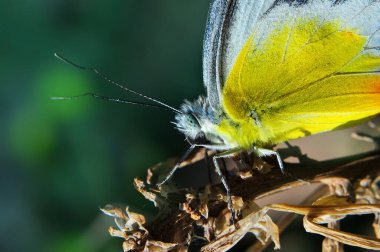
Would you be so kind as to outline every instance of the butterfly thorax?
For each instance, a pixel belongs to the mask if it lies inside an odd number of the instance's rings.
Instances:
[[[188,140],[195,143],[206,141],[210,145],[214,145],[227,146],[232,149],[233,148],[249,149],[255,146],[260,147],[264,147],[272,144],[272,139],[278,138],[270,127],[267,127],[266,118],[268,116],[261,112],[252,111],[250,115],[248,115],[246,120],[239,121],[235,121],[228,116],[229,115],[222,111],[216,111],[210,106],[204,97],[200,97],[199,99],[193,102],[186,101],[181,107],[182,114],[177,114],[175,124],[179,131],[185,134]]]
[[[248,119],[245,121],[236,122],[227,117],[226,117],[221,120],[220,124],[216,128],[216,130],[220,136],[225,140],[223,141],[229,145],[238,147],[244,149],[249,149],[255,146],[259,147],[263,147],[267,146],[271,142],[274,137],[274,133],[267,127],[262,125],[258,125],[254,119]]]

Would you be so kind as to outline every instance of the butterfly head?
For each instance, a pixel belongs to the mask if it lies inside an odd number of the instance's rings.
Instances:
[[[220,123],[220,119],[209,105],[208,100],[201,96],[196,101],[192,102],[186,101],[181,107],[181,114],[177,114],[175,118],[175,123],[174,123],[179,131],[185,134],[185,135],[190,142],[194,144],[222,144],[223,140],[216,134],[215,127]]]

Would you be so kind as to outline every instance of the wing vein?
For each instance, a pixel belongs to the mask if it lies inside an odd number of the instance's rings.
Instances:
[[[308,83],[306,88],[309,88],[319,83],[320,82],[335,76],[347,76],[351,75],[370,74],[376,74],[380,73],[380,71],[364,72],[348,72],[346,73],[337,71],[337,72],[331,74],[321,78],[313,82],[309,83]],[[281,101],[289,96],[302,90],[305,90],[305,87],[300,87],[291,92],[289,92],[281,96],[277,99],[271,102],[272,104],[277,103]]]
[[[285,41],[285,46],[282,59],[282,63],[284,63],[286,59],[286,56],[289,45],[291,35],[293,31],[295,24],[296,20],[296,16],[294,16],[293,19],[291,28],[288,34],[286,42]]]
[[[304,105],[313,102],[317,101],[321,101],[333,98],[343,97],[347,96],[356,97],[354,96],[370,95],[368,96],[375,95],[380,95],[380,91],[378,92],[359,92],[342,94],[336,95],[332,95],[318,98],[301,102],[296,102],[287,104],[288,108],[289,107],[296,105]],[[290,112],[289,114],[291,114]]]

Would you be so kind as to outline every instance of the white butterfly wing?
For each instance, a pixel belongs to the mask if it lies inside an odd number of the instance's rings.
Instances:
[[[265,13],[275,6],[278,1],[272,0],[213,0],[210,7],[207,21],[203,47],[203,79],[210,105],[215,111],[220,110],[222,88],[226,78],[239,52],[244,45],[251,33],[258,19]]]

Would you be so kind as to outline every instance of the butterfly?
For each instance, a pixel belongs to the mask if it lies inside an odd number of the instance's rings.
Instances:
[[[358,124],[380,112],[380,1],[372,0],[311,0],[307,1],[273,0],[213,0],[209,10],[203,46],[203,80],[207,96],[201,96],[193,102],[186,101],[178,110],[159,101],[114,83],[125,90],[144,97],[162,107],[168,108],[176,113],[175,122],[176,128],[185,135],[191,144],[187,155],[197,146],[218,151],[213,157],[215,167],[227,192],[229,209],[233,208],[228,184],[218,165],[218,159],[228,157],[243,151],[253,151],[258,157],[275,156],[281,169],[283,165],[280,155],[270,147],[285,141],[323,132],[345,128]],[[178,167],[177,164],[170,173],[159,185],[168,181]]]
[[[281,170],[283,166],[279,154],[268,147],[293,139],[356,125],[379,113],[380,107],[380,1],[365,0],[361,1],[348,0],[344,1],[317,0],[311,1],[224,0],[213,0],[209,11],[204,39],[203,54],[203,81],[208,95],[193,102],[186,102],[181,108],[182,113],[176,115],[176,126],[195,145],[219,151],[213,158],[216,169],[228,193],[229,188],[216,159],[227,157],[242,151],[253,151],[260,157],[272,155],[276,156]]]

